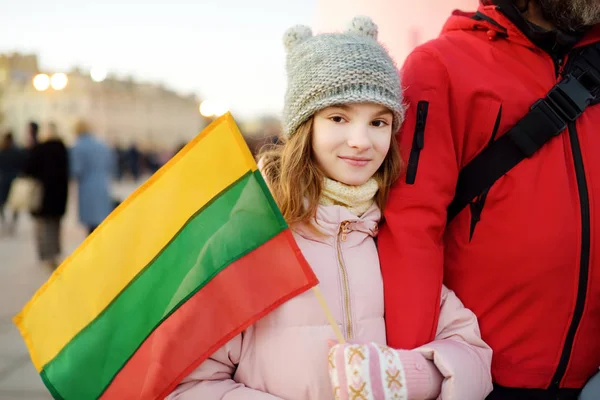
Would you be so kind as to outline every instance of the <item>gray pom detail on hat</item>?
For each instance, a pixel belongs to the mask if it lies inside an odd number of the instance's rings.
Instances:
[[[311,38],[313,35],[311,28],[303,25],[297,25],[292,27],[286,31],[283,37],[284,46],[288,52],[290,51],[299,44]]]
[[[367,36],[377,40],[378,34],[378,28],[376,24],[369,17],[365,16],[357,16],[352,20],[347,29],[345,33],[352,33]]]

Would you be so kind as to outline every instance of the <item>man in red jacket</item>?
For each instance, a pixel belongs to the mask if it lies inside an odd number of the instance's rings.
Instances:
[[[600,0],[498,0],[482,2],[477,13],[455,12],[447,22],[440,37],[417,48],[407,59],[402,73],[408,107],[407,118],[400,133],[401,151],[407,163],[407,175],[392,191],[378,242],[385,288],[388,341],[394,348],[414,348],[434,338],[442,279],[478,317],[483,338],[494,350],[492,370],[495,388],[489,399],[576,399],[582,387],[597,372],[600,365],[600,109],[597,86],[600,82]],[[511,149],[498,152],[482,166],[470,169],[467,185],[484,178],[491,168],[518,160],[462,205],[456,208],[457,183],[463,190],[462,170],[483,151],[497,142]],[[575,62],[584,52],[595,60],[585,65],[587,95],[582,103],[565,97],[584,74]],[[555,135],[546,142],[538,139],[549,122],[538,115],[513,129],[536,102],[535,111],[557,122]],[[567,84],[539,103],[557,83]]]

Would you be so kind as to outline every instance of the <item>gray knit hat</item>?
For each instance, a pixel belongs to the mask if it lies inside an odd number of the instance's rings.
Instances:
[[[377,41],[378,28],[369,17],[355,17],[345,33],[332,33],[313,36],[311,29],[305,26],[294,26],[284,34],[284,43],[287,50],[287,66],[288,84],[283,115],[284,134],[287,138],[294,133],[300,125],[317,112],[332,105],[367,102],[380,104],[390,109],[394,115],[392,129],[396,133],[404,117],[404,110],[402,92],[399,75],[395,63],[384,48]]]

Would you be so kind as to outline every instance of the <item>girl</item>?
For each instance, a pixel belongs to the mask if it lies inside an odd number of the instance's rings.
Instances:
[[[283,118],[285,141],[283,145],[263,154],[259,163],[264,176],[305,257],[318,277],[325,298],[346,340],[386,344],[382,281],[374,238],[390,186],[399,178],[401,162],[394,135],[403,120],[402,92],[396,67],[384,48],[376,42],[377,28],[368,18],[358,17],[345,33],[313,35],[308,27],[293,27],[286,34],[288,85]],[[346,379],[345,364],[354,360],[352,352],[364,350],[352,345],[336,345],[328,358],[328,341],[336,337],[313,293],[307,292],[286,303],[222,347],[185,379],[171,395],[170,399],[292,399],[375,398],[385,398],[386,393],[372,389],[355,394],[354,379]],[[476,319],[450,291],[444,290],[438,340],[426,349],[411,351],[389,351],[402,374],[393,376],[393,386],[399,399],[447,398],[464,400],[484,398],[491,388],[490,365],[491,351],[480,338]],[[454,382],[452,370],[456,368],[467,369],[472,378],[469,382]],[[385,379],[372,387],[388,387]],[[332,385],[328,376],[328,365],[331,370]],[[358,368],[357,377],[366,370]]]

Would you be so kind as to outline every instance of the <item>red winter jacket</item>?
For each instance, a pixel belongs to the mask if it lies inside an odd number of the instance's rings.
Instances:
[[[491,141],[504,133],[526,114],[532,104],[544,96],[559,80],[554,63],[550,56],[527,39],[510,20],[493,6],[480,6],[480,19],[458,11],[448,21],[440,37],[416,49],[407,59],[403,71],[403,84],[409,108],[400,136],[402,156],[408,161],[407,177],[392,190],[378,242],[384,282],[388,343],[395,348],[412,348],[430,341],[435,333],[442,279],[478,317],[483,339],[494,349],[492,371],[494,382],[503,386],[523,388],[545,388],[554,387],[579,388],[597,371],[600,364],[600,105],[590,106],[571,129],[554,138],[532,157],[523,161],[495,183],[487,195],[467,207],[446,227],[447,208],[453,198],[459,171]],[[595,27],[577,46],[600,41],[600,27]]]

